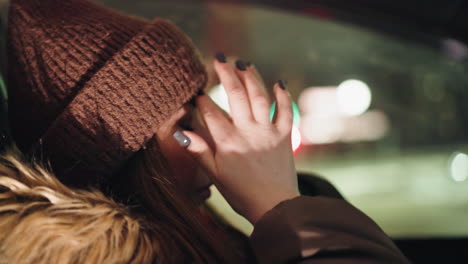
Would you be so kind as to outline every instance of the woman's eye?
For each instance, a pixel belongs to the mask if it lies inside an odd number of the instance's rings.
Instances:
[[[181,124],[180,123],[180,127],[184,130],[191,131],[193,131],[193,128],[190,126],[185,125]]]
[[[184,119],[186,120],[181,120],[181,122],[179,122],[179,126],[184,130],[191,131],[193,131],[193,128],[192,123],[190,119]]]
[[[194,119],[193,115],[194,113],[193,108],[189,108],[185,114],[179,121],[178,124],[182,129],[190,131],[194,131]]]

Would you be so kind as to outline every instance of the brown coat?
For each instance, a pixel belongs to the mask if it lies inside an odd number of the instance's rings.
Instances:
[[[339,199],[319,197],[303,196],[283,202],[267,213],[256,223],[253,233],[250,238],[250,243],[259,263],[263,264],[288,263],[315,264],[342,263],[347,264],[360,263],[364,264],[371,263],[410,263],[389,238],[370,218],[345,201]]]

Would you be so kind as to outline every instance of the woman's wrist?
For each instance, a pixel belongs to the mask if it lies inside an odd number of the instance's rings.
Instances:
[[[269,196],[264,199],[261,200],[263,200],[260,204],[260,205],[255,208],[252,208],[249,212],[244,215],[251,224],[254,225],[268,212],[282,202],[296,198],[300,196],[300,194],[297,190],[297,192],[292,191],[290,192],[278,193],[273,196]]]

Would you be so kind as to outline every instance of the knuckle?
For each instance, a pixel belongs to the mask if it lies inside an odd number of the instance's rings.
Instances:
[[[237,86],[236,86],[232,88],[230,92],[231,97],[237,98],[234,100],[239,100],[240,103],[244,103],[248,101],[248,98],[245,92],[241,87]],[[229,98],[229,93],[228,96]]]
[[[292,116],[287,116],[285,115],[280,117],[282,118],[278,120],[278,124],[282,131],[283,130],[288,130],[292,129],[293,120]]]
[[[284,110],[289,110],[290,106],[291,108],[291,103],[289,99],[285,98],[278,97],[278,101],[279,107],[286,109]]]
[[[242,152],[240,145],[234,142],[230,139],[228,137],[229,142],[224,142],[226,143],[222,145],[221,150],[222,151],[224,155],[228,155],[230,156],[237,155],[241,152]]]
[[[251,118],[237,118],[239,119],[234,119],[233,122],[236,127],[249,127],[253,125],[255,121]]]
[[[234,82],[229,82],[226,88],[227,89],[229,89],[231,93],[236,95],[244,92],[242,91],[244,90],[242,86]]]
[[[259,124],[259,128],[256,130],[259,131],[263,134],[269,134],[267,135],[273,134],[271,135],[276,136],[277,131],[276,130],[276,129],[271,122],[267,122],[269,123],[265,123]]]
[[[203,111],[203,114],[205,118],[210,119],[214,119],[216,117],[216,113],[212,110],[205,109],[205,111]]]
[[[280,138],[289,140],[291,139],[291,133],[292,127],[285,127],[281,130],[280,134]]]
[[[244,77],[246,81],[247,82],[252,84],[256,84],[258,83],[258,79],[256,78],[255,74],[252,70],[248,69],[246,71],[242,71],[241,73]]]
[[[234,136],[233,132],[229,130],[224,130],[223,133],[218,133],[217,137],[217,141],[219,141],[221,148],[225,149],[223,148],[230,145],[231,145],[233,140]]]
[[[284,115],[284,119],[286,123],[292,123],[293,119],[293,115],[292,111],[285,111]]]
[[[268,101],[265,97],[261,95],[258,95],[254,97],[253,96],[252,100],[254,107],[268,108],[270,107],[270,103]]]

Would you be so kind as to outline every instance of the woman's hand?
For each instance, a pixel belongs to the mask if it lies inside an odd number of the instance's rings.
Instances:
[[[204,138],[194,132],[184,131],[191,141],[187,148],[200,163],[211,173],[213,182],[235,210],[249,220],[253,224],[264,214],[282,201],[299,196],[296,172],[291,145],[292,113],[291,100],[289,94],[284,88],[284,84],[279,82],[274,87],[274,94],[276,98],[277,108],[274,120],[270,122],[270,103],[262,79],[254,67],[242,65],[240,61],[235,69],[230,63],[215,60],[214,67],[216,72],[227,93],[229,99],[231,118],[225,115],[221,109],[206,95],[199,96],[196,101],[198,109],[209,135]]]

